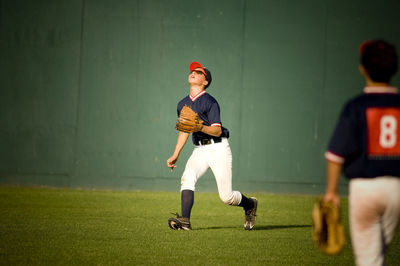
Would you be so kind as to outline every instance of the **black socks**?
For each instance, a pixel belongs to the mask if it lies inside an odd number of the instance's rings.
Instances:
[[[249,200],[249,198],[248,198],[242,194],[242,199],[239,205],[237,205],[243,207],[245,211],[246,211],[253,208],[254,206],[254,205],[253,201]]]
[[[190,219],[191,210],[194,202],[194,191],[190,190],[182,190],[181,193],[181,207],[182,217]]]
[[[190,219],[191,210],[194,203],[194,191],[190,190],[182,190],[181,193],[181,207],[182,217]],[[248,198],[244,195],[242,193],[242,199],[239,205],[237,205],[243,207],[245,211],[252,209],[254,205],[253,201]]]

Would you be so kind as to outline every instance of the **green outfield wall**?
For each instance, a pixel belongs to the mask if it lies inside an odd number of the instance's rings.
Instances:
[[[178,132],[174,129],[177,102],[188,94],[188,63],[199,60],[213,72],[213,83],[207,91],[220,102],[222,122],[231,132],[230,142],[233,154],[233,187],[244,192],[261,191],[281,193],[321,193],[325,183],[325,169],[324,152],[341,108],[346,100],[362,91],[364,82],[358,71],[358,46],[364,39],[383,38],[393,43],[400,49],[400,31],[398,19],[400,1],[328,0],[283,1],[221,0],[190,1],[186,0],[56,0],[0,0],[0,184],[53,186],[104,189],[151,190],[179,190],[181,173],[194,146],[188,141],[173,174],[166,166],[166,159],[173,153]],[[210,170],[198,183],[198,191],[216,191],[215,181]],[[400,79],[398,74],[392,83],[399,86]],[[344,179],[342,192],[346,191]]]

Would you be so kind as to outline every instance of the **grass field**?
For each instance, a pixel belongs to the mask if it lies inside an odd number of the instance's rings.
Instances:
[[[311,241],[311,212],[314,196],[255,194],[259,201],[257,224],[252,231],[243,231],[243,212],[241,208],[223,205],[216,193],[196,193],[191,222],[194,231],[174,231],[169,228],[167,222],[171,212],[180,211],[180,194],[168,192],[138,192],[104,191],[39,188],[0,187],[0,265],[353,265],[353,257],[348,236],[347,209],[347,198],[342,199],[342,212],[347,234],[347,243],[343,252],[337,256],[327,256],[318,251]],[[387,256],[388,265],[400,265],[400,235],[397,234]]]

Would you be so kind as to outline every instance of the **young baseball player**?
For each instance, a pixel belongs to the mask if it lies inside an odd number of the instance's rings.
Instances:
[[[190,73],[188,77],[188,82],[190,86],[190,94],[184,98],[178,103],[177,108],[178,116],[185,105],[191,107],[199,116],[203,123],[202,127],[196,132],[192,133],[192,141],[194,145],[194,150],[187,162],[185,169],[181,178],[181,209],[182,215],[169,219],[169,225],[172,229],[179,230],[191,230],[190,217],[194,199],[195,184],[208,168],[211,168],[215,177],[220,199],[225,203],[229,205],[242,206],[245,211],[245,216],[244,229],[251,230],[254,226],[256,221],[257,199],[253,197],[249,198],[237,191],[232,191],[232,156],[230,147],[228,142],[229,132],[222,124],[220,117],[220,108],[218,102],[205,90],[210,86],[212,79],[210,71],[197,62],[192,62],[189,67]],[[178,138],[175,149],[172,155],[167,161],[167,166],[173,171],[181,151],[185,144],[190,134],[179,130]]]
[[[339,205],[338,184],[342,169],[349,180],[349,211],[350,227],[353,249],[357,265],[384,265],[384,254],[394,235],[399,222],[400,214],[400,96],[397,88],[390,85],[390,80],[397,70],[397,54],[394,46],[382,40],[364,42],[360,47],[360,64],[359,68],[366,81],[366,86],[363,94],[351,100],[345,105],[325,155],[327,162],[327,187],[324,200]]]

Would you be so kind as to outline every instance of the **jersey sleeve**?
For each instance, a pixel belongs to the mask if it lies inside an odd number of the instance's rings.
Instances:
[[[325,154],[325,158],[330,161],[337,163],[344,163],[347,158],[361,149],[360,145],[359,135],[357,138],[357,126],[354,112],[352,112],[351,106],[347,105],[343,110],[340,116],[327,150]]]
[[[177,107],[177,116],[179,117],[181,111],[184,105],[185,105],[184,100],[184,98],[182,101],[178,102]]]
[[[220,118],[220,108],[218,102],[215,101],[211,103],[209,112],[208,117],[208,121],[209,119],[210,126],[222,126],[222,124]]]

